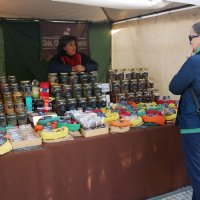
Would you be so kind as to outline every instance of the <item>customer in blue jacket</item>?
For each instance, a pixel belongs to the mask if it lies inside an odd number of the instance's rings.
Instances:
[[[97,71],[98,67],[98,64],[93,60],[92,60],[87,56],[83,54],[77,52],[77,39],[75,36],[69,35],[63,35],[59,40],[59,44],[57,49],[57,53],[52,59],[49,64],[48,68],[48,72],[51,73],[55,73],[74,72],[84,72],[84,71],[88,72],[93,71]]]
[[[193,88],[198,98],[200,103],[200,21],[192,26],[191,33],[190,31],[189,39],[192,51],[191,55],[183,65],[177,74],[173,78],[170,83],[169,89],[173,94],[177,95],[181,95],[178,114],[177,115],[177,123],[179,124],[184,152],[189,176],[193,189],[193,196],[192,200],[200,200],[200,114],[197,110],[197,107],[193,98],[192,94],[191,87]]]

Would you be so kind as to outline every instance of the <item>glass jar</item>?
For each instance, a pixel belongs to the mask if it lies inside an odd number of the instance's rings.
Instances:
[[[125,80],[131,80],[132,78],[132,73],[130,69],[124,69],[124,76]]]
[[[146,80],[144,79],[138,79],[138,90],[142,90],[146,89]]]
[[[8,76],[8,82],[11,86],[11,84],[16,84],[17,82],[16,76]]]
[[[23,112],[24,113],[21,113],[17,115],[17,119],[18,125],[26,125],[27,123],[27,113]]]
[[[2,93],[10,92],[9,84],[5,83],[1,85],[1,93],[4,94]]]
[[[21,92],[14,92],[13,95],[13,100],[14,102],[22,100],[21,101],[23,100],[23,96]]]
[[[79,97],[78,100],[78,108],[83,108],[83,110],[86,109],[87,105],[87,102],[86,97]]]
[[[1,112],[0,115],[0,127],[5,127],[7,125],[6,121],[6,117],[4,113]]]
[[[108,70],[107,75],[107,82],[110,82],[116,79],[116,70],[112,69],[114,70]]]
[[[50,83],[51,84],[57,84],[58,82],[58,77],[57,73],[48,73],[48,80]]]
[[[25,112],[25,107],[23,101],[16,101],[14,105],[16,114],[20,114]]]
[[[17,92],[19,92],[19,87],[17,83],[12,83],[10,86],[10,90],[12,93]]]
[[[64,114],[66,110],[66,103],[65,99],[57,99],[56,102],[56,112],[58,116],[64,116]]]
[[[120,69],[117,69],[116,72],[116,80],[124,80],[124,71]]]
[[[85,84],[83,84],[83,95],[84,97],[88,97],[92,96],[92,85],[89,83]]]
[[[12,101],[12,97],[11,92],[5,92],[7,93],[3,93],[3,98],[4,102]]]
[[[143,79],[147,79],[148,77],[148,68],[142,68],[141,71],[141,78]]]
[[[82,97],[82,88],[81,84],[74,84],[73,87],[73,97],[75,98]]]
[[[28,80],[24,81],[20,81],[20,88],[24,96],[32,96],[32,89],[31,82]]]
[[[9,101],[11,102],[5,102],[4,105],[4,109],[6,114],[10,115],[14,113],[14,106],[13,102]]]
[[[102,94],[101,83],[94,83],[93,86],[93,95],[96,96],[100,96]]]
[[[97,103],[99,108],[103,108],[107,106],[107,102],[106,95],[100,95],[102,96],[98,96],[97,99]]]
[[[111,86],[112,92],[116,93],[120,92],[120,81],[118,80],[114,80],[113,82],[112,80]]]
[[[14,114],[8,114],[7,117],[7,124],[14,126],[18,125],[17,124],[17,118],[16,114],[12,113]]]
[[[59,83],[62,84],[67,84],[68,82],[68,73],[60,73],[59,76]]]
[[[136,92],[137,102],[138,103],[144,102],[143,95],[143,93],[141,92]]]
[[[87,73],[85,72],[79,72],[78,76],[79,80],[80,85],[81,84],[88,83],[89,79],[89,77]]]
[[[97,106],[97,101],[96,97],[88,97],[87,100],[87,107],[91,109],[95,109]]]
[[[98,77],[97,71],[91,71],[93,72],[89,72],[89,82],[93,84],[97,82],[97,75]]]
[[[147,79],[147,84],[146,82],[147,86],[146,85],[147,89],[151,89],[154,88],[154,84],[153,79]]]
[[[147,103],[152,102],[152,97],[150,91],[144,91],[143,94],[144,98],[144,102]]]
[[[1,76],[0,79],[0,85],[8,83],[7,82],[7,80],[5,76]]]
[[[78,84],[79,79],[78,78],[78,73],[76,72],[70,72],[69,81],[71,85]]]
[[[61,85],[51,85],[51,96],[53,97],[57,97],[57,98],[61,97]]]
[[[4,113],[4,106],[2,102],[0,102],[0,113]]]
[[[129,81],[127,80],[122,80],[121,82],[120,89],[122,93],[125,93],[129,92]]]
[[[132,92],[137,92],[138,86],[137,79],[133,79],[129,81],[129,90],[132,94]]]
[[[139,79],[140,77],[140,72],[139,68],[133,68],[132,71],[132,78],[135,79]]]
[[[68,111],[71,110],[76,110],[77,108],[77,100],[74,98],[68,98],[66,102],[67,109]]]
[[[71,98],[72,96],[72,86],[71,85],[63,84],[62,83],[61,88],[62,97],[67,98]]]
[[[136,97],[134,93],[127,93],[126,95],[127,101],[134,102],[136,101]]]
[[[160,94],[158,89],[154,89],[153,94],[154,99],[153,97],[153,99],[155,102],[160,99]]]
[[[119,103],[123,101],[126,101],[126,97],[125,93],[118,93],[117,96],[117,102]]]
[[[34,110],[36,113],[40,113],[44,111],[44,100],[42,99],[35,99],[34,102]]]

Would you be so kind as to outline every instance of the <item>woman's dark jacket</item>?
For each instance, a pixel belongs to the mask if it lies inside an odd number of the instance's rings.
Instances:
[[[173,78],[170,83],[169,88],[169,89],[173,94],[177,95],[181,95],[179,106],[179,109],[177,117],[177,121],[180,126],[180,128],[185,129],[200,128],[200,115],[197,111],[197,108],[191,92],[190,88],[193,87],[198,98],[198,99],[200,103],[200,54],[196,54],[196,55],[190,57],[184,64],[179,71]]]
[[[54,56],[50,62],[48,66],[48,73],[58,73],[71,72],[72,70],[72,65],[68,64],[64,64],[64,63],[61,58],[64,56],[68,56],[66,57],[70,58],[70,56],[66,55],[64,51],[62,51]],[[97,71],[98,69],[98,65],[95,61],[90,59],[89,57],[85,55],[80,53],[81,59],[81,65],[82,65],[87,68],[86,69],[87,72],[93,71]]]

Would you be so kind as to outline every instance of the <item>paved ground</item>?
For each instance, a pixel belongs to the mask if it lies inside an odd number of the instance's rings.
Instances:
[[[172,192],[158,196],[153,198],[147,199],[148,200],[191,200],[192,198],[192,188],[189,186],[182,188]]]

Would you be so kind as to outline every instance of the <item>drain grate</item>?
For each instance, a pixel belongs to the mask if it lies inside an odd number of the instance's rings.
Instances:
[[[168,193],[152,198],[146,199],[149,200],[192,200],[192,188],[191,186],[187,186],[187,187],[182,188],[172,192]]]

